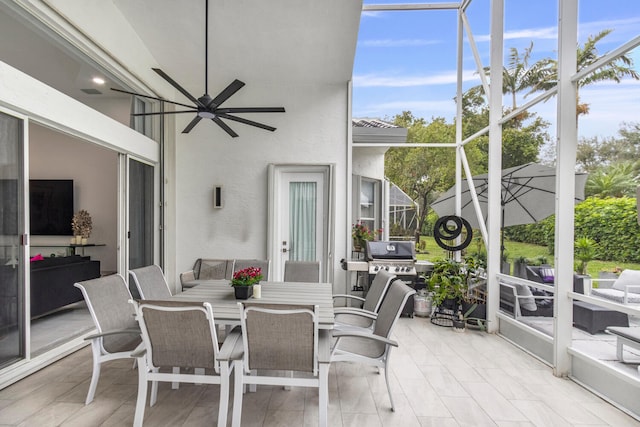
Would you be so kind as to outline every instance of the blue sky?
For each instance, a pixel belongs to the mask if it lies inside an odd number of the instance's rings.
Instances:
[[[410,110],[417,117],[443,117],[450,123],[455,116],[456,39],[457,26],[455,10],[428,10],[422,11],[366,12],[362,14],[353,77],[353,117],[390,118],[404,110]],[[513,46],[521,52],[533,42],[531,64],[542,57],[557,57],[557,0],[505,0],[505,56]],[[580,89],[581,101],[590,104],[590,113],[579,120],[579,136],[615,136],[622,122],[640,122],[640,82],[628,78],[619,84],[601,83]],[[601,55],[612,50],[640,34],[640,0],[581,0],[579,4],[579,44],[583,43],[587,37],[608,28],[615,30],[597,45]],[[484,66],[489,65],[489,0],[473,0],[467,12],[472,32]],[[480,83],[471,49],[465,37],[463,60],[464,90]],[[530,110],[551,121],[555,119],[555,98]],[[628,54],[634,59],[634,67],[640,74],[640,47]],[[365,4],[409,3],[396,0],[364,0]],[[519,105],[529,99],[519,98]],[[555,127],[551,126],[550,133],[555,135]]]

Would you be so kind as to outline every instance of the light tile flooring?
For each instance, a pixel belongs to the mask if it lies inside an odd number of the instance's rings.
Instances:
[[[436,426],[440,427],[457,426],[640,426],[639,422],[569,380],[554,377],[550,368],[524,353],[499,337],[475,331],[456,333],[451,329],[431,325],[428,318],[401,318],[394,334],[401,345],[392,355],[391,382],[397,409],[391,413],[383,374],[379,374],[373,368],[341,363],[331,365],[329,426]],[[136,392],[137,376],[130,361],[114,361],[104,366],[95,399],[89,406],[84,405],[91,372],[90,348],[86,348],[0,391],[0,426],[128,426],[132,424]],[[279,387],[261,387],[254,393],[248,393],[244,398],[243,426],[317,426],[317,391],[298,388],[286,391]],[[145,426],[212,426],[217,422],[218,386],[181,385],[179,390],[171,390],[167,383],[160,386],[158,403],[145,414]]]

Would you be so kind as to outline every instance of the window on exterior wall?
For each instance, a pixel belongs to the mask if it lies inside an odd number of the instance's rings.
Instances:
[[[360,178],[360,188],[359,213],[358,217],[361,223],[365,225],[371,230],[375,230],[380,228],[381,219],[380,214],[381,185],[379,180],[364,178]]]

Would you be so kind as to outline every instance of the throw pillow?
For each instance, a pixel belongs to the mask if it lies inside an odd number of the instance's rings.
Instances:
[[[640,285],[640,271],[636,270],[624,269],[617,280],[613,284],[612,288],[617,290],[624,291],[626,285]],[[638,288],[633,288],[628,291],[633,292],[638,292]]]
[[[519,284],[515,284],[517,294],[521,297],[518,298],[519,302],[521,308],[530,311],[537,311],[537,306],[533,297],[533,295],[529,287],[525,285]]]
[[[540,275],[544,283],[553,283],[554,281],[554,269],[552,268],[540,268]]]

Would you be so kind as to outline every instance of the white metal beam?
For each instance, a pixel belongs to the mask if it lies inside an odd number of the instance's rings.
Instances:
[[[567,349],[572,345],[572,323],[573,311],[572,299],[567,296],[572,289],[573,278],[575,170],[577,143],[577,116],[576,109],[577,83],[572,80],[576,72],[577,57],[578,1],[559,1],[558,30],[558,86],[557,109],[557,136],[555,234],[555,278],[556,298],[554,302],[554,372],[555,376],[567,376],[570,372],[571,359]]]
[[[490,49],[490,69],[499,71],[490,73],[489,129],[488,168],[488,203],[487,232],[489,241],[487,248],[488,293],[487,310],[488,332],[496,332],[498,324],[497,317],[500,290],[497,275],[500,271],[501,260],[500,239],[500,230],[502,210],[501,205],[502,129],[500,122],[502,115],[503,58],[504,16],[504,0],[491,0],[490,31],[491,36]]]
[[[449,2],[447,3],[427,3],[405,4],[377,4],[363,5],[362,10],[365,11],[404,11],[427,10],[447,10],[460,8],[460,3],[456,2]]]

